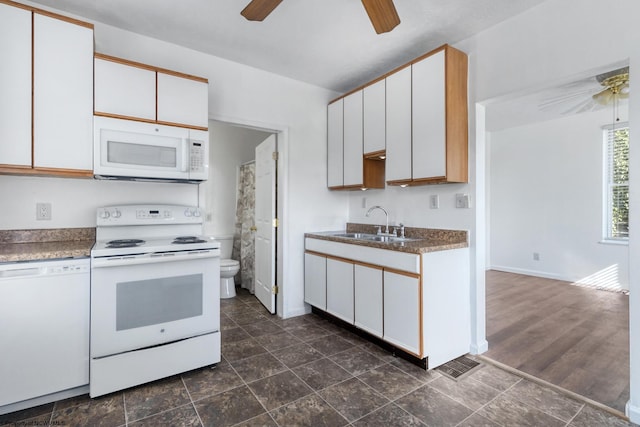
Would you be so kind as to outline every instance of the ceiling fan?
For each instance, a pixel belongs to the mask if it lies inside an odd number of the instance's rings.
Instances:
[[[377,34],[388,32],[394,29],[400,22],[400,20],[394,5],[393,0],[362,0],[364,7]],[[283,0],[252,0],[242,11],[240,14],[250,21],[263,21]]]
[[[557,111],[563,114],[594,111],[609,105],[613,105],[615,110],[619,101],[629,98],[629,67],[627,66],[573,82],[546,91],[545,100],[538,105],[541,110]]]

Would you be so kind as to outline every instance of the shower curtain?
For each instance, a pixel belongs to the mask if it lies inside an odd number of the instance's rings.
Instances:
[[[240,270],[235,279],[237,284],[254,294],[254,237],[255,189],[255,162],[251,162],[240,166],[238,185],[238,189],[236,213],[236,219],[232,258],[240,261]]]

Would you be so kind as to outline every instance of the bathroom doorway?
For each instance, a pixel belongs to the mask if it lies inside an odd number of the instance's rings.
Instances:
[[[201,200],[204,199],[207,215],[205,225],[205,233],[212,236],[228,237],[233,236],[233,248],[231,258],[240,262],[240,269],[235,278],[236,287],[244,288],[252,294],[256,294],[256,267],[255,246],[257,230],[255,212],[257,195],[255,191],[256,187],[256,148],[267,138],[279,136],[280,132],[214,120],[209,121],[210,154],[210,179],[201,186]],[[268,285],[270,290],[276,283],[277,272],[282,270],[277,260],[275,249],[270,255],[274,280]],[[274,180],[270,190],[274,194],[275,202],[280,196],[276,195],[277,181]],[[276,295],[267,310],[276,313]],[[274,245],[282,236],[274,234]]]

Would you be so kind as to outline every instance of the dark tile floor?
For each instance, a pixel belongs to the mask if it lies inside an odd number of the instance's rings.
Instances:
[[[380,426],[631,426],[624,420],[486,363],[457,382],[435,371],[426,371],[392,355],[355,335],[315,315],[307,315],[285,320],[267,314],[258,301],[247,292],[239,292],[236,298],[221,301],[222,350],[223,360],[218,365],[201,369],[95,399],[85,395],[10,414],[0,416],[0,425],[103,426]]]

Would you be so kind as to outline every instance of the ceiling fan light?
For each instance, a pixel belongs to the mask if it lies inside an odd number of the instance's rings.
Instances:
[[[362,0],[362,2],[373,26],[377,34],[388,32],[392,30],[401,22],[394,5],[393,0]]]
[[[263,21],[283,0],[253,0],[241,11],[241,15],[245,17],[247,20],[254,21]]]

